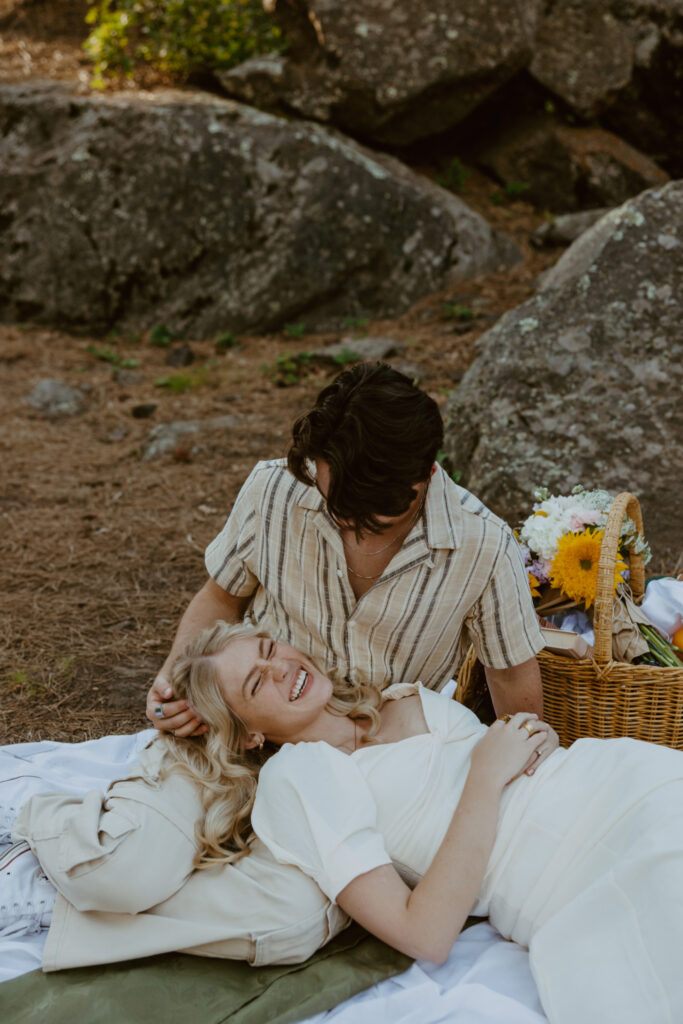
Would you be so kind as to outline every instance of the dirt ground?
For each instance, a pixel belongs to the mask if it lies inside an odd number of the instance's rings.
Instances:
[[[204,580],[203,549],[220,529],[243,480],[258,459],[284,455],[293,418],[309,406],[332,371],[312,365],[292,387],[278,387],[268,370],[283,354],[310,351],[344,335],[290,337],[285,333],[238,339],[238,345],[218,354],[213,342],[189,340],[196,362],[183,372],[164,365],[168,350],[152,344],[149,337],[85,338],[23,324],[0,326],[1,415],[0,561],[4,583],[0,597],[3,642],[0,648],[0,743],[45,739],[74,741],[144,728],[144,694],[168,650],[179,615]],[[559,255],[535,252],[528,243],[529,233],[544,217],[521,201],[491,201],[496,184],[472,170],[462,198],[494,224],[511,234],[524,253],[523,262],[504,274],[492,275],[426,299],[398,320],[355,324],[352,333],[396,338],[402,350],[392,362],[419,377],[421,385],[442,404],[473,358],[473,342],[501,314],[530,296],[539,273]],[[72,0],[55,0],[51,6],[32,0],[0,0],[0,79],[65,78],[87,87],[87,64],[78,45],[79,25],[62,16],[79,5]],[[141,461],[141,443],[155,424],[228,415],[237,417],[235,429],[200,440],[195,451],[185,444],[157,462]],[[26,395],[42,378],[57,378],[85,390],[87,404],[81,415],[48,420],[27,405]],[[180,395],[158,384],[164,377],[185,372],[196,385]],[[455,306],[467,306],[476,316],[468,322],[454,314]],[[134,412],[141,404],[155,407],[148,418],[138,418]],[[53,10],[54,20],[41,21],[35,13]],[[135,368],[120,366],[126,360],[140,360]]]

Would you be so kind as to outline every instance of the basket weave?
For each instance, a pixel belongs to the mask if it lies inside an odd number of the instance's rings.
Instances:
[[[623,492],[614,499],[607,521],[600,556],[594,615],[595,648],[592,659],[577,660],[543,650],[538,656],[543,686],[544,717],[558,733],[562,746],[568,746],[579,737],[608,738],[626,736],[683,749],[683,669],[648,665],[636,665],[612,661],[612,632],[614,573],[621,527],[625,512],[635,522],[639,533],[643,533],[642,516],[637,497],[627,492]],[[485,683],[483,670],[471,647],[459,675],[455,698],[473,709],[482,706]],[[636,604],[642,601],[645,579],[642,557],[630,550],[630,584]]]

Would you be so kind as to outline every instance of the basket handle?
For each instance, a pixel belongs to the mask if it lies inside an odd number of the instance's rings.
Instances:
[[[604,664],[612,660],[612,631],[614,596],[614,574],[620,533],[625,513],[633,520],[641,537],[643,533],[643,523],[641,510],[637,497],[629,492],[621,492],[614,499],[608,515],[602,542],[599,562],[594,615],[595,649],[595,658],[598,663]],[[643,597],[645,589],[645,574],[642,556],[634,552],[632,544],[630,550],[630,586],[636,601]]]

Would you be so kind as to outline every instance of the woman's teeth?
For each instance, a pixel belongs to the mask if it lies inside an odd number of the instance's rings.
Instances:
[[[289,700],[291,702],[296,700],[300,695],[308,679],[308,672],[303,668],[298,671],[297,677],[290,693]]]

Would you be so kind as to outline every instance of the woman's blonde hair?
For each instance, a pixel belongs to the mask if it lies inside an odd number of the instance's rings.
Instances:
[[[194,638],[173,664],[171,678],[175,698],[186,700],[208,727],[204,735],[194,738],[183,738],[166,735],[158,741],[166,745],[163,774],[178,770],[191,778],[201,789],[204,817],[194,826],[199,848],[194,864],[199,869],[236,861],[248,853],[253,834],[250,820],[260,767],[277,749],[267,744],[263,749],[247,748],[249,733],[244,722],[225,701],[216,659],[233,640],[268,635],[245,623],[231,624],[219,622]],[[362,738],[366,740],[376,733],[379,723],[380,692],[375,687],[359,686],[337,681],[326,709],[335,714],[370,718],[370,727]]]

